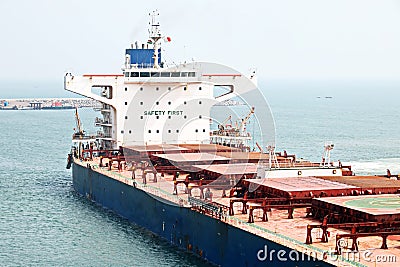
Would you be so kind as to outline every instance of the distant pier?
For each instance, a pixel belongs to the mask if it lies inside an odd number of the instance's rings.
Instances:
[[[99,102],[88,98],[21,98],[19,99],[0,99],[0,110],[32,110],[53,109],[57,110],[62,109],[72,109],[76,107],[80,108],[87,107],[95,107],[99,105]]]

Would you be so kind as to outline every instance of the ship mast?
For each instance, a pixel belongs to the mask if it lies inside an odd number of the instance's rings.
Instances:
[[[151,20],[150,24],[151,26],[149,30],[149,38],[152,40],[154,52],[153,56],[154,62],[154,68],[158,68],[160,67],[158,63],[159,53],[159,40],[162,38],[160,28],[160,23],[156,20],[159,15],[159,14],[157,10],[156,10],[149,14],[151,16]]]

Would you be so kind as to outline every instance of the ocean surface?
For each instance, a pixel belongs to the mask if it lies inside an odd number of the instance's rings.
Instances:
[[[210,266],[196,257],[169,246],[168,242],[156,237],[144,229],[96,205],[75,193],[72,188],[70,169],[66,171],[66,156],[70,148],[70,141],[75,123],[73,110],[42,111],[0,111],[0,266]],[[387,167],[395,174],[400,173],[400,119],[399,85],[380,83],[285,83],[271,83],[261,88],[266,96],[274,114],[277,135],[276,144],[278,151],[286,150],[306,159],[321,160],[325,141],[332,141],[335,145],[331,159],[353,164],[356,172],[362,174],[385,174]],[[92,117],[96,114],[91,109],[81,109],[80,114],[85,128],[93,129]]]
[[[271,108],[275,120],[276,134],[276,147],[277,151],[287,150],[288,153],[314,161],[321,161],[325,142],[330,142],[334,144],[334,148],[331,153],[331,160],[339,160],[344,163],[350,163],[357,174],[386,174],[386,169],[390,169],[393,174],[400,174],[400,82],[387,82],[371,81],[367,82],[351,81],[332,81],[330,82],[312,82],[270,83],[261,88]]]

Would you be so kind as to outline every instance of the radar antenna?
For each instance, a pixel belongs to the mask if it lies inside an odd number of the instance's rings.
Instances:
[[[153,53],[154,64],[154,68],[158,68],[160,67],[158,63],[159,57],[159,42],[162,37],[160,28],[160,24],[157,20],[158,15],[159,17],[159,12],[156,10],[151,13],[148,14],[151,16],[151,22],[149,23],[151,26],[149,30],[149,36],[150,40],[153,44],[154,54]]]

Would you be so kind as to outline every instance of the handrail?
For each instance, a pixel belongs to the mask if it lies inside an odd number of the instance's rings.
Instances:
[[[135,179],[126,177],[119,173],[111,170],[100,168],[97,164],[93,164],[90,166],[93,166],[95,170],[99,172],[100,173],[108,175],[106,176],[111,176],[122,182],[140,189],[146,192],[161,198],[164,198],[180,206],[190,207],[188,200],[184,199],[177,195],[174,195],[160,188],[152,186],[152,185],[142,183]]]

